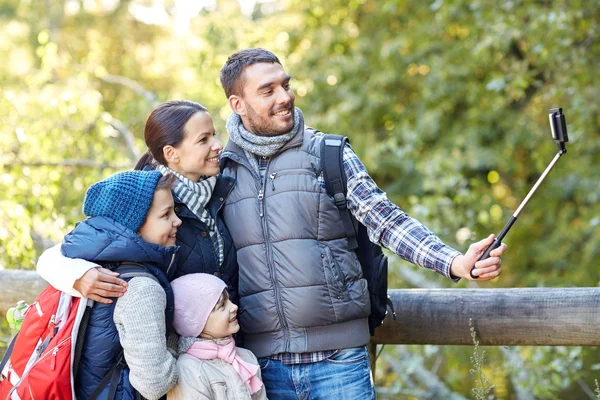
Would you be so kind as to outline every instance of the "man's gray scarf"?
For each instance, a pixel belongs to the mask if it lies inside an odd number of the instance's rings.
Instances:
[[[177,182],[173,191],[180,201],[184,203],[199,219],[207,225],[210,235],[219,258],[219,266],[222,265],[224,257],[224,249],[223,241],[219,233],[214,220],[207,209],[205,208],[210,199],[217,180],[217,176],[202,176],[198,182],[194,182],[186,177],[171,169],[160,164],[157,164],[157,168],[163,175],[170,173],[176,176]]]
[[[256,172],[259,172],[257,156],[263,156],[270,157],[278,153],[284,145],[296,135],[304,126],[303,114],[299,108],[294,108],[294,125],[290,131],[276,136],[261,136],[250,132],[245,128],[239,115],[235,113],[231,113],[227,121],[226,126],[230,140],[242,148]]]

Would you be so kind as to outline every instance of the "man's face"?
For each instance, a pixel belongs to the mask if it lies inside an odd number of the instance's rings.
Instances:
[[[243,91],[241,96],[231,96],[237,98],[237,109],[233,107],[235,112],[240,115],[245,128],[249,131],[262,136],[276,136],[290,131],[294,123],[294,94],[289,85],[290,77],[279,63],[258,63],[247,67],[243,74]]]

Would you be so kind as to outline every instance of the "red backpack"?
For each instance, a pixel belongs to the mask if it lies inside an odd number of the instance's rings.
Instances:
[[[73,297],[49,285],[25,311],[22,327],[7,352],[1,368],[0,383],[0,400],[58,399],[63,400],[74,399],[73,353],[75,355],[75,345],[80,324],[86,310],[87,299]]]
[[[24,318],[20,331],[13,340],[0,364],[0,400],[75,400],[75,380],[91,309],[94,302],[85,298],[73,297],[48,285],[25,311]],[[106,386],[110,385],[108,399],[114,399],[117,386],[115,379],[119,377],[120,370],[126,366],[122,351],[118,360],[92,394],[90,399],[95,399]],[[128,262],[119,264],[117,269],[123,279],[142,276],[158,281],[142,264]]]

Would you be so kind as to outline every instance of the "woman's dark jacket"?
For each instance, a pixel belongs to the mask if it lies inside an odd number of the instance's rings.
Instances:
[[[178,248],[173,246],[167,248],[146,242],[135,232],[119,223],[104,217],[93,217],[81,222],[64,238],[61,248],[63,255],[72,258],[81,258],[104,266],[117,265],[121,262],[133,262],[141,264],[155,276],[165,291],[167,300],[167,307],[165,311],[165,320],[167,335],[172,324],[173,312],[173,294],[167,276],[167,271],[170,265],[175,265]],[[116,300],[111,304],[94,303],[85,334],[75,385],[76,397],[80,399],[87,399],[117,362],[122,350],[117,329],[114,323],[113,316]],[[126,400],[136,400],[136,393],[129,380],[129,369],[125,366],[120,372],[115,399]],[[108,384],[97,399],[106,398],[109,388]]]
[[[232,301],[237,304],[238,294],[238,268],[236,252],[231,236],[219,212],[225,200],[233,188],[235,181],[231,178],[226,178],[219,175],[211,198],[206,208],[216,222],[216,227],[220,232],[224,245],[224,260],[222,265],[218,267],[218,255],[206,225],[183,203],[174,194],[175,208],[176,215],[181,219],[182,223],[177,232],[177,244],[180,248],[178,255],[177,267],[174,273],[173,279],[191,273],[208,273],[219,277],[227,284],[230,295]]]

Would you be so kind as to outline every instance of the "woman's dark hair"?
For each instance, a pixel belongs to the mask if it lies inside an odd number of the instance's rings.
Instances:
[[[145,142],[148,147],[148,151],[139,159],[134,169],[137,170],[142,170],[147,166],[153,164],[154,160],[163,165],[167,165],[163,152],[163,148],[168,145],[175,147],[179,146],[183,140],[185,135],[184,128],[189,119],[197,112],[207,112],[206,107],[194,102],[186,100],[177,100],[166,102],[161,104],[152,111],[146,122],[144,133]]]

